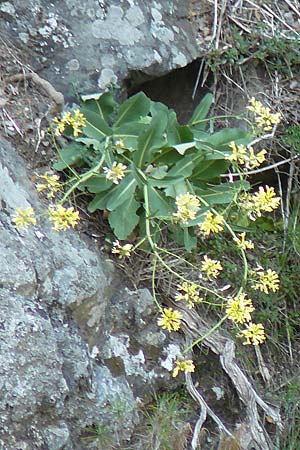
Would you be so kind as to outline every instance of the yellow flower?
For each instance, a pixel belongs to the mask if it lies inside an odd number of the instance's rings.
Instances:
[[[126,244],[122,246],[120,244],[118,240],[117,239],[114,243],[113,241],[113,246],[112,250],[111,250],[113,254],[118,254],[120,259],[131,256],[131,251],[133,247],[133,245],[131,244]]]
[[[254,204],[257,211],[261,211],[270,212],[277,208],[278,207],[280,203],[280,199],[279,197],[275,197],[276,195],[273,187],[270,187],[266,185],[265,187],[260,186],[259,191],[254,194],[253,199]]]
[[[232,150],[232,154],[226,156],[226,160],[227,159],[234,163],[241,165],[245,165],[245,167],[249,169],[253,169],[259,167],[265,160],[266,150],[262,149],[259,153],[255,154],[253,147],[247,147],[244,145],[238,145],[234,142],[230,142],[229,146]]]
[[[63,114],[61,120],[56,117],[52,120],[58,125],[56,125],[55,134],[57,135],[61,135],[65,130],[66,126],[71,126],[73,129],[73,133],[74,137],[76,137],[82,132],[81,127],[86,127],[87,123],[86,119],[79,109],[77,109],[72,112],[68,111]]]
[[[244,164],[246,160],[247,150],[247,148],[243,145],[236,145],[236,144],[233,140],[229,145],[229,146],[232,150],[232,154],[231,155],[227,155],[226,158],[227,159],[238,164]]]
[[[262,212],[271,212],[279,206],[280,202],[280,198],[276,196],[275,192],[273,187],[266,186],[264,187],[260,186],[259,191],[253,194],[247,194],[243,199],[241,203],[241,207],[246,210],[250,218],[254,220],[258,217],[261,217]]]
[[[45,180],[45,183],[35,185],[38,192],[44,191],[48,191],[47,196],[49,199],[54,197],[57,192],[61,190],[61,183],[57,180],[59,180],[59,176],[51,173],[52,172],[47,172],[43,175],[38,175],[38,178]]]
[[[245,166],[249,169],[254,169],[258,167],[266,160],[265,156],[267,153],[268,152],[264,149],[259,152],[256,154],[254,153],[254,149],[251,147],[249,147],[248,150],[249,152],[245,160]]]
[[[80,129],[80,127],[85,127],[87,124],[86,118],[84,116],[80,111],[81,110],[77,109],[73,112],[74,114],[74,115],[72,119],[70,120],[70,124],[73,128],[73,133],[76,138],[82,131]]]
[[[243,343],[243,345],[253,344],[254,345],[258,345],[264,342],[266,338],[265,336],[264,327],[262,324],[257,324],[251,323],[247,325],[246,324],[246,329],[241,331],[241,332],[238,336],[246,339]]]
[[[275,125],[279,125],[281,118],[281,113],[271,113],[270,108],[264,107],[262,103],[254,98],[251,98],[247,107],[248,110],[254,113],[255,117],[255,121],[259,129],[263,131],[271,131]]]
[[[119,181],[125,177],[125,171],[127,168],[127,166],[121,163],[116,163],[118,162],[114,161],[111,169],[104,167],[103,170],[106,175],[106,179],[109,180],[113,181],[114,184],[119,184]]]
[[[208,236],[212,233],[218,233],[224,229],[223,225],[224,223],[224,219],[222,215],[216,215],[214,216],[212,212],[208,211],[205,216],[205,219],[199,226],[200,231],[203,235]]]
[[[200,202],[197,196],[189,193],[187,193],[178,195],[176,198],[177,213],[173,213],[173,215],[177,221],[181,221],[184,223],[188,223],[189,220],[195,219],[197,212],[200,208]]]
[[[220,262],[221,261],[211,259],[205,255],[204,258],[204,262],[202,263],[201,270],[205,272],[208,279],[211,280],[213,276],[213,278],[217,278],[217,275],[218,277],[220,271],[224,269],[223,268]]]
[[[29,207],[25,209],[19,208],[16,209],[16,213],[12,219],[15,224],[17,229],[28,228],[32,225],[35,225],[37,222],[35,217],[34,216],[35,213],[32,207]]]
[[[234,238],[234,240],[239,248],[243,250],[252,249],[254,249],[254,245],[252,241],[247,241],[246,238],[246,233],[244,232],[240,234],[239,233],[240,238]]]
[[[173,310],[173,308],[164,308],[160,318],[159,318],[157,322],[159,326],[160,326],[164,329],[167,329],[170,333],[172,330],[177,331],[180,329],[181,321],[182,316],[180,312],[176,310]]]
[[[279,290],[280,280],[278,274],[274,271],[270,269],[268,269],[265,273],[262,268],[258,268],[251,272],[251,273],[256,279],[255,283],[251,287],[256,290],[259,290],[267,294],[268,294],[270,290],[274,292],[278,291]]]
[[[229,319],[236,323],[242,323],[251,321],[251,314],[255,309],[253,306],[251,299],[247,299],[245,293],[242,293],[233,299],[229,299],[227,303],[226,312]]]
[[[191,373],[195,371],[195,367],[193,361],[191,360],[187,360],[183,361],[176,361],[176,366],[173,371],[173,377],[177,377],[180,371],[182,371],[186,373]]]
[[[52,205],[48,207],[49,220],[54,223],[53,229],[56,231],[65,230],[71,227],[74,228],[77,224],[79,220],[79,211],[74,211],[74,207],[66,208],[61,205],[56,206]]]
[[[183,292],[177,294],[175,298],[176,301],[186,301],[188,304],[188,308],[191,309],[193,308],[195,303],[199,303],[203,300],[199,296],[199,294],[197,286],[193,283],[183,282],[182,284],[178,285],[178,290]]]

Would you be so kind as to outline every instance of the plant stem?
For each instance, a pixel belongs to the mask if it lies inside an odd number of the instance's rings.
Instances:
[[[195,345],[197,345],[207,338],[219,328],[228,317],[227,313],[222,319],[209,330],[202,336],[193,342],[190,346],[183,350],[183,354],[185,354],[189,352]]]

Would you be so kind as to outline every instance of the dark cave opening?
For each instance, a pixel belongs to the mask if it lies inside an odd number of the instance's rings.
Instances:
[[[202,88],[202,76],[198,77],[201,70],[202,59],[197,59],[183,68],[175,69],[165,75],[155,78],[151,78],[143,73],[137,71],[131,72],[129,77],[126,82],[126,88],[129,97],[141,91],[145,93],[151,100],[163,103],[176,112],[179,123],[183,124],[187,123],[196,107],[204,96],[209,90],[210,78]]]

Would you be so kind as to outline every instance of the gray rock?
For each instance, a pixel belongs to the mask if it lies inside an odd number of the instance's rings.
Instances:
[[[38,214],[42,213],[47,205],[40,200],[26,171],[24,162],[9,143],[0,138],[0,275],[0,340],[1,344],[0,359],[0,448],[7,450],[61,450],[81,450],[97,448],[97,437],[90,439],[89,431],[93,425],[103,424],[109,431],[113,445],[128,441],[139,419],[136,406],[140,398],[149,398],[161,385],[170,384],[172,363],[179,350],[178,344],[172,343],[167,335],[158,328],[152,298],[147,289],[134,292],[128,290],[113,267],[112,263],[101,255],[95,246],[95,242],[72,230],[65,232],[55,232],[44,217],[36,227],[23,231],[17,231],[12,221],[15,209],[32,206]]]
[[[25,43],[24,52],[28,56],[35,70],[59,89],[68,92],[70,83],[74,83],[81,92],[104,90],[112,83],[122,84],[123,80],[128,77],[131,71],[140,71],[152,77],[164,74],[175,68],[184,66],[200,55],[201,50],[198,46],[192,26],[188,19],[190,13],[189,2],[179,2],[175,0],[130,1],[120,0],[101,1],[95,0],[69,0],[54,3],[44,0],[18,0],[18,2],[5,2],[1,4],[0,13],[4,20],[0,20],[0,30],[3,36],[7,35],[18,46]]]

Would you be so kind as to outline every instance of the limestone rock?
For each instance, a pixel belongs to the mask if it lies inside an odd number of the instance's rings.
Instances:
[[[190,10],[189,2],[170,0],[143,1],[139,0],[85,0],[67,0],[63,2],[51,2],[44,0],[19,0],[15,2],[1,2],[0,15],[0,30],[3,36],[7,35],[18,47],[23,46],[24,52],[38,74],[66,93],[70,90],[71,83],[82,92],[104,90],[109,84],[122,82],[133,71],[140,71],[152,77],[160,76],[175,68],[182,67],[195,59],[200,53],[193,29],[189,19]]]
[[[61,450],[81,450],[97,448],[97,438],[90,438],[90,430],[100,424],[108,428],[113,444],[129,440],[133,430],[138,421],[137,404],[143,397],[148,398],[163,384],[171,380],[170,371],[166,370],[165,360],[168,356],[170,342],[168,336],[158,328],[152,298],[147,289],[132,292],[123,285],[111,262],[100,254],[93,241],[75,231],[55,232],[45,218],[41,218],[40,225],[24,231],[18,231],[13,224],[12,218],[16,208],[32,206],[39,215],[43,213],[48,204],[40,200],[25,168],[25,163],[8,142],[0,138],[0,315],[0,384],[1,388],[0,411],[0,448],[7,450]]]

